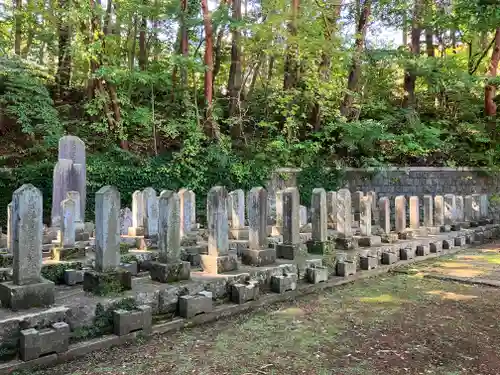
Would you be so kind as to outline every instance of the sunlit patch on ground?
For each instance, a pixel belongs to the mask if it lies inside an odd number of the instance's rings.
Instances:
[[[393,296],[389,294],[382,294],[382,295],[370,297],[363,297],[359,298],[360,303],[361,302],[376,303],[392,303],[403,302],[400,299]]]
[[[460,294],[452,292],[448,292],[440,290],[435,290],[427,292],[427,294],[439,296],[444,300],[464,301],[474,299],[478,297],[475,295],[468,295]]]
[[[434,267],[427,270],[426,271],[438,274],[447,275],[445,276],[466,277],[470,277],[468,278],[476,277],[480,275],[484,275],[485,271],[479,269],[465,268],[440,268]]]

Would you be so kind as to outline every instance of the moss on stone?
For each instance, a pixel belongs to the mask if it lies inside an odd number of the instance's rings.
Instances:
[[[43,265],[41,272],[42,276],[46,279],[52,281],[57,284],[64,284],[64,274],[65,270],[70,269],[82,269],[82,262],[71,262],[69,263],[59,263],[49,264]]]

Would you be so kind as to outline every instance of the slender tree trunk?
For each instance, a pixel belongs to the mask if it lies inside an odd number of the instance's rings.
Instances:
[[[16,55],[21,55],[21,50],[22,28],[22,0],[15,0],[15,31],[14,50]]]
[[[214,66],[213,61],[213,29],[212,22],[208,7],[208,0],[201,0],[201,5],[202,9],[205,34],[205,43],[204,62],[206,66],[204,81],[204,93],[206,105],[205,123],[206,123],[205,129],[208,136],[211,137],[215,136],[212,114],[213,90],[213,70]]]
[[[68,91],[70,85],[71,69],[72,60],[71,51],[71,32],[68,20],[68,0],[59,0],[59,6],[60,10],[59,19],[59,29],[58,52],[58,67],[56,77],[59,99],[63,99]]]
[[[433,41],[433,31],[431,27],[427,27],[425,30],[426,50],[428,58],[429,57],[435,57],[435,53]]]
[[[240,31],[236,26],[232,31],[231,63],[228,82],[229,104],[229,117],[236,116],[239,112],[242,80],[241,57],[241,51],[240,40],[241,36]],[[232,5],[232,19],[237,22],[241,21],[242,16],[241,11],[241,0],[233,0]],[[241,122],[236,121],[231,129],[231,135],[235,138],[240,137],[242,133]]]
[[[296,87],[298,83],[299,65],[297,60],[298,58],[298,46],[295,40],[297,36],[298,30],[298,17],[300,2],[300,0],[292,0],[291,19],[288,26],[289,30],[289,39],[287,43],[287,50],[285,59],[284,76],[284,90],[288,90]]]
[[[147,43],[146,39],[147,33],[147,20],[146,16],[142,16],[141,26],[139,34],[139,55],[138,59],[139,65],[140,70],[144,71],[147,67]],[[148,0],[144,1],[144,5],[147,5],[147,1]]]
[[[407,17],[406,10],[404,10],[402,24],[402,42],[404,47],[406,48],[408,44],[408,28],[407,21],[408,23]]]
[[[413,17],[412,21],[411,40],[411,52],[415,59],[420,55],[420,39],[422,30],[421,27],[422,0],[415,0],[414,7]],[[415,107],[416,105],[415,89],[416,79],[417,78],[415,70],[412,68],[406,69],[404,80],[404,85],[405,95],[403,103],[403,107]]]
[[[493,80],[497,75],[497,71],[500,59],[500,27],[497,27],[495,34],[494,44],[488,71],[488,77]],[[497,107],[494,101],[496,93],[496,85],[488,82],[485,87],[485,115],[491,117],[496,116]],[[493,132],[495,131],[495,122],[491,122],[490,131]]]
[[[361,77],[361,57],[364,47],[368,23],[371,11],[371,0],[365,0],[362,7],[356,30],[356,36],[354,52],[352,60],[352,63],[348,79],[347,87],[347,91],[340,109],[341,114],[349,118],[353,117],[353,107],[354,96],[359,90],[359,81]]]
[[[130,48],[129,51],[129,66],[130,72],[134,70],[135,61],[135,57],[137,38],[137,25],[138,21],[137,16],[134,16],[133,25],[133,30],[131,34]]]
[[[187,0],[181,0],[181,32],[180,30],[181,36],[180,50],[182,56],[187,59],[189,55],[189,41],[188,37],[187,16],[187,10],[188,4]],[[188,83],[188,74],[187,69],[183,63],[183,67],[181,69],[181,75],[182,85],[184,89],[187,89]]]

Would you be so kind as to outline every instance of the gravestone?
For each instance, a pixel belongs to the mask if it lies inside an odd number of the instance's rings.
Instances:
[[[180,224],[181,222],[180,232],[181,238],[191,231],[192,219],[191,217],[192,213],[192,205],[193,207],[192,196],[188,189],[180,189],[178,194],[180,201]]]
[[[228,212],[229,217],[231,220],[231,229],[242,229],[245,225],[245,193],[242,189],[237,189],[237,190],[230,192],[228,196],[229,209]]]
[[[327,204],[327,215],[328,220],[327,223],[328,227],[332,229],[336,229],[337,215],[337,192],[335,191],[329,191],[326,198]]]
[[[120,291],[124,290],[131,289],[131,273],[119,268],[120,262],[120,226],[119,222],[120,206],[120,193],[114,186],[105,186],[96,192],[95,203],[95,271],[85,271],[84,277],[83,290],[97,294],[101,294],[112,285]]]
[[[316,254],[324,254],[328,252],[331,246],[328,240],[327,225],[328,216],[327,213],[327,194],[325,190],[321,188],[315,188],[312,193],[311,202],[311,219],[312,235],[311,240],[307,242],[308,252]]]
[[[371,211],[372,222],[373,224],[378,225],[379,219],[379,214],[378,205],[377,194],[375,191],[371,191],[367,193],[368,198],[369,197],[371,203],[371,207],[372,213]]]
[[[364,197],[364,193],[361,191],[357,191],[353,193],[352,198],[352,206],[354,213],[354,221],[358,222],[360,220],[361,202],[362,198]]]
[[[481,219],[485,219],[488,218],[489,214],[489,199],[487,194],[481,194],[480,197],[480,217]]]
[[[143,197],[144,217],[144,236],[147,238],[153,238],[157,237],[158,233],[158,219],[159,215],[158,208],[158,198],[155,189],[151,187],[146,187],[142,193]]]
[[[472,198],[473,204],[472,203],[473,220],[478,222],[481,218],[480,203],[480,194],[472,194]]]
[[[434,226],[433,197],[430,195],[424,195],[423,200],[424,215],[423,220],[423,226],[429,228]]]
[[[190,216],[191,220],[191,228],[192,230],[197,229],[196,210],[196,195],[193,190],[188,190],[188,193],[190,197],[191,205],[191,212]]]
[[[53,201],[52,204],[51,225],[55,227],[59,227],[61,219],[60,214],[60,205],[62,200],[66,199],[67,193],[74,190],[75,185],[74,180],[73,162],[68,159],[59,159],[55,166],[53,173],[53,192],[52,197]]]
[[[372,220],[371,216],[372,212],[371,203],[371,197],[367,196],[361,197],[360,206],[360,221],[359,219],[360,227],[360,232],[361,236],[372,236]]]
[[[455,197],[456,208],[455,213],[456,211],[456,221],[460,222],[464,222],[464,197],[460,195],[459,195]]]
[[[406,200],[405,196],[398,196],[396,197],[395,198],[395,230],[398,234],[406,231]]]
[[[7,246],[9,253],[12,253],[13,249],[13,244],[12,229],[13,223],[12,206],[12,202],[10,202],[7,206]]]
[[[61,211],[60,240],[60,246],[65,247],[75,247],[75,239],[76,227],[75,223],[76,211],[76,205],[77,203],[73,200],[68,198],[61,202]]]
[[[179,194],[171,191],[162,191],[159,198],[159,232],[158,236],[159,256],[159,261],[151,262],[150,271],[150,275],[152,280],[164,283],[190,279],[190,263],[181,260],[181,207]]]
[[[43,213],[42,193],[37,188],[30,184],[25,184],[15,191],[12,198],[11,227],[13,261],[12,268],[13,272],[12,281],[0,284],[0,299],[3,307],[15,310],[28,309],[32,307],[47,306],[54,303],[54,283],[41,277],[42,257]]]
[[[388,197],[381,197],[379,200],[378,208],[379,212],[379,224],[381,229],[384,234],[388,234],[391,232],[390,213],[390,201]]]
[[[455,218],[456,202],[455,195],[453,194],[445,194],[444,197],[444,224],[447,225],[451,225],[455,222]]]
[[[207,220],[208,242],[208,254],[201,255],[201,265],[204,271],[211,274],[216,274],[236,270],[237,266],[236,252],[229,250],[229,231],[227,207],[228,194],[225,188],[221,186],[215,186],[210,189],[207,196]]]
[[[136,190],[132,195],[132,227],[127,231],[130,236],[144,236],[144,203],[143,192]]]
[[[133,223],[132,212],[128,207],[125,208],[120,210],[120,234],[123,235],[127,235],[129,232],[129,228],[133,227]]]
[[[80,193],[77,191],[69,191],[66,196],[67,199],[71,199],[75,201],[75,218],[74,216],[75,224],[75,229],[78,233],[84,230],[84,223],[83,221],[84,219],[81,214],[81,202]]]
[[[307,207],[302,205],[300,205],[299,208],[300,224],[300,228],[308,223],[307,211]]]
[[[410,229],[419,229],[420,227],[420,214],[419,201],[419,197],[417,196],[411,196],[409,200],[410,214]]]
[[[276,217],[276,222],[275,220],[276,226],[280,230],[280,232],[283,225],[283,191],[279,189],[276,193],[275,203]]]
[[[283,190],[283,226],[282,228],[283,242],[278,244],[276,248],[277,257],[292,260],[296,258],[300,244],[300,239],[299,235],[300,231],[299,196],[298,188],[292,187]]]
[[[465,222],[469,222],[473,221],[474,216],[473,207],[473,199],[471,195],[466,195],[464,201],[464,220]]]
[[[355,247],[355,244],[353,239],[352,222],[352,212],[351,195],[349,189],[340,189],[337,193],[337,226],[338,236],[336,240],[336,246],[342,249],[351,249]]]
[[[434,198],[434,222],[435,226],[442,227],[444,224],[444,197],[440,195],[436,195]]]
[[[262,266],[272,264],[276,261],[276,249],[268,248],[267,239],[268,200],[267,191],[262,187],[255,187],[250,190],[249,195],[248,219],[249,223],[249,248],[242,251],[242,262],[245,264],[255,266]]]

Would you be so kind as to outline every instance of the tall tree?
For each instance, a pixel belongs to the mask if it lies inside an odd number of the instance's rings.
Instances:
[[[213,29],[212,22],[208,6],[208,0],[201,0],[201,6],[202,10],[205,35],[205,44],[204,61],[205,65],[204,88],[204,94],[206,107],[205,120],[205,129],[207,134],[211,137],[215,136],[215,131],[212,116],[213,92]]]
[[[287,49],[285,57],[284,78],[284,82],[283,86],[284,90],[288,90],[297,86],[299,78],[298,44],[296,39],[298,35],[298,20],[300,0],[292,0],[291,9],[291,17],[288,24],[289,36],[287,43]]]
[[[232,27],[231,62],[228,83],[229,105],[229,116],[232,117],[238,115],[240,104],[242,77],[241,60],[241,49],[240,40],[241,36],[240,34],[239,25]],[[241,0],[232,0],[232,16],[233,22],[239,23],[242,17],[241,10]],[[232,126],[231,133],[235,138],[240,136],[242,131],[240,122],[236,120]]]
[[[56,80],[59,98],[63,98],[70,86],[71,68],[72,63],[71,46],[71,26],[70,26],[68,13],[69,9],[69,0],[59,0],[58,35],[58,67],[56,75]]]
[[[414,59],[418,58],[420,54],[420,41],[422,30],[421,21],[424,0],[414,0],[414,4],[411,28],[411,53]],[[403,106],[408,107],[415,107],[416,103],[415,88],[417,76],[414,66],[411,66],[406,69],[404,79],[404,88],[405,94],[403,102]]]
[[[495,32],[495,34],[492,53],[488,69],[488,76],[489,80],[485,87],[485,114],[488,116],[496,116],[497,108],[494,100],[496,93],[496,84],[491,81],[497,77],[497,71],[500,59],[500,27],[498,27]],[[492,123],[492,131],[495,131],[494,123]]]

